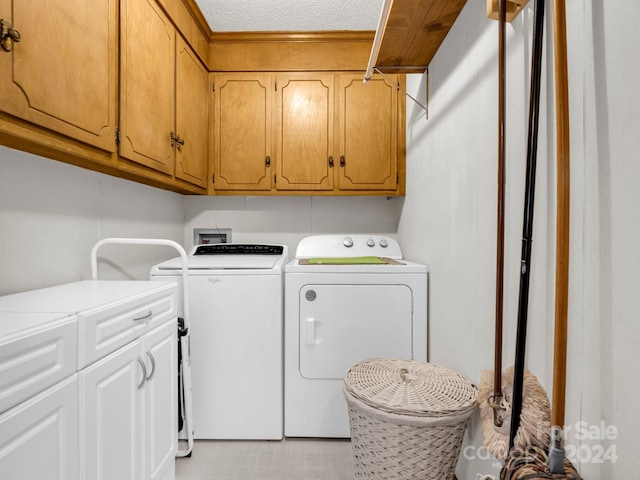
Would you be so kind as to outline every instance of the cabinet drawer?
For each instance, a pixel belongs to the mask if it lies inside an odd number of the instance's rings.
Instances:
[[[139,337],[146,332],[174,318],[177,314],[175,289],[167,289],[162,291],[129,300],[119,305],[87,310],[82,313],[79,319],[79,329],[78,370],[105,356]]]
[[[0,339],[0,413],[42,391],[74,373],[76,369],[77,335],[77,318],[73,316],[59,321],[54,321],[39,329],[31,329]]]

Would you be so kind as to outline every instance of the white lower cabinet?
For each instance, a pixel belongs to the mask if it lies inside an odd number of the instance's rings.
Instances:
[[[0,478],[7,479],[79,480],[78,465],[78,388],[77,373],[10,409],[0,415]]]
[[[0,480],[173,480],[175,476],[175,455],[177,451],[177,285],[171,282],[143,281],[85,281],[0,297]]]
[[[169,469],[173,471],[176,450],[177,412],[177,370],[176,362],[177,334],[175,322],[169,322],[79,372],[80,394],[80,457],[82,478],[124,480],[161,479]]]

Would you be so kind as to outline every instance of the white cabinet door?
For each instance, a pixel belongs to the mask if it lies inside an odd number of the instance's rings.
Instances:
[[[78,419],[77,415],[78,405],[78,390],[77,374],[74,375],[0,415],[0,478],[7,479],[38,480],[42,479],[59,480],[78,480]]]
[[[142,478],[156,480],[163,478],[163,474],[175,464],[175,455],[177,447],[177,327],[175,321],[167,323],[144,336],[143,340],[145,359],[147,363],[147,375],[145,385],[140,391],[145,398],[144,405],[145,431],[145,472]]]
[[[143,419],[140,415],[142,396],[139,392],[139,388],[144,388],[146,372],[142,365],[143,350],[141,341],[137,340],[79,372],[80,400],[80,470],[84,479],[99,479],[138,480],[142,479],[142,464],[143,452],[141,435]]]

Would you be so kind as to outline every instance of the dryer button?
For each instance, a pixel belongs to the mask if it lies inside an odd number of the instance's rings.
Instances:
[[[366,243],[368,247],[374,247],[375,245],[375,241],[372,239],[368,239]]]
[[[352,247],[354,244],[354,242],[352,238],[350,237],[345,237],[343,241],[343,245],[348,248]]]
[[[313,290],[309,290],[305,292],[305,297],[307,301],[314,301],[316,298],[316,292]]]

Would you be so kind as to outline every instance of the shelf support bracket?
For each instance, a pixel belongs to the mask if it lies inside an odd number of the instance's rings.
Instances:
[[[506,22],[510,23],[523,9],[529,0],[506,0]],[[487,17],[494,20],[499,20],[499,0],[487,0]]]
[[[380,70],[376,67],[373,67],[373,71],[381,75],[387,82],[395,85],[397,89],[408,97],[425,111],[425,118],[428,119],[428,109],[426,105],[422,103],[414,97],[401,87],[399,83],[396,82],[392,79],[387,76]],[[425,98],[428,98],[428,69],[425,69],[426,80],[425,85],[426,90],[426,94]],[[371,78],[365,78],[365,84]]]

